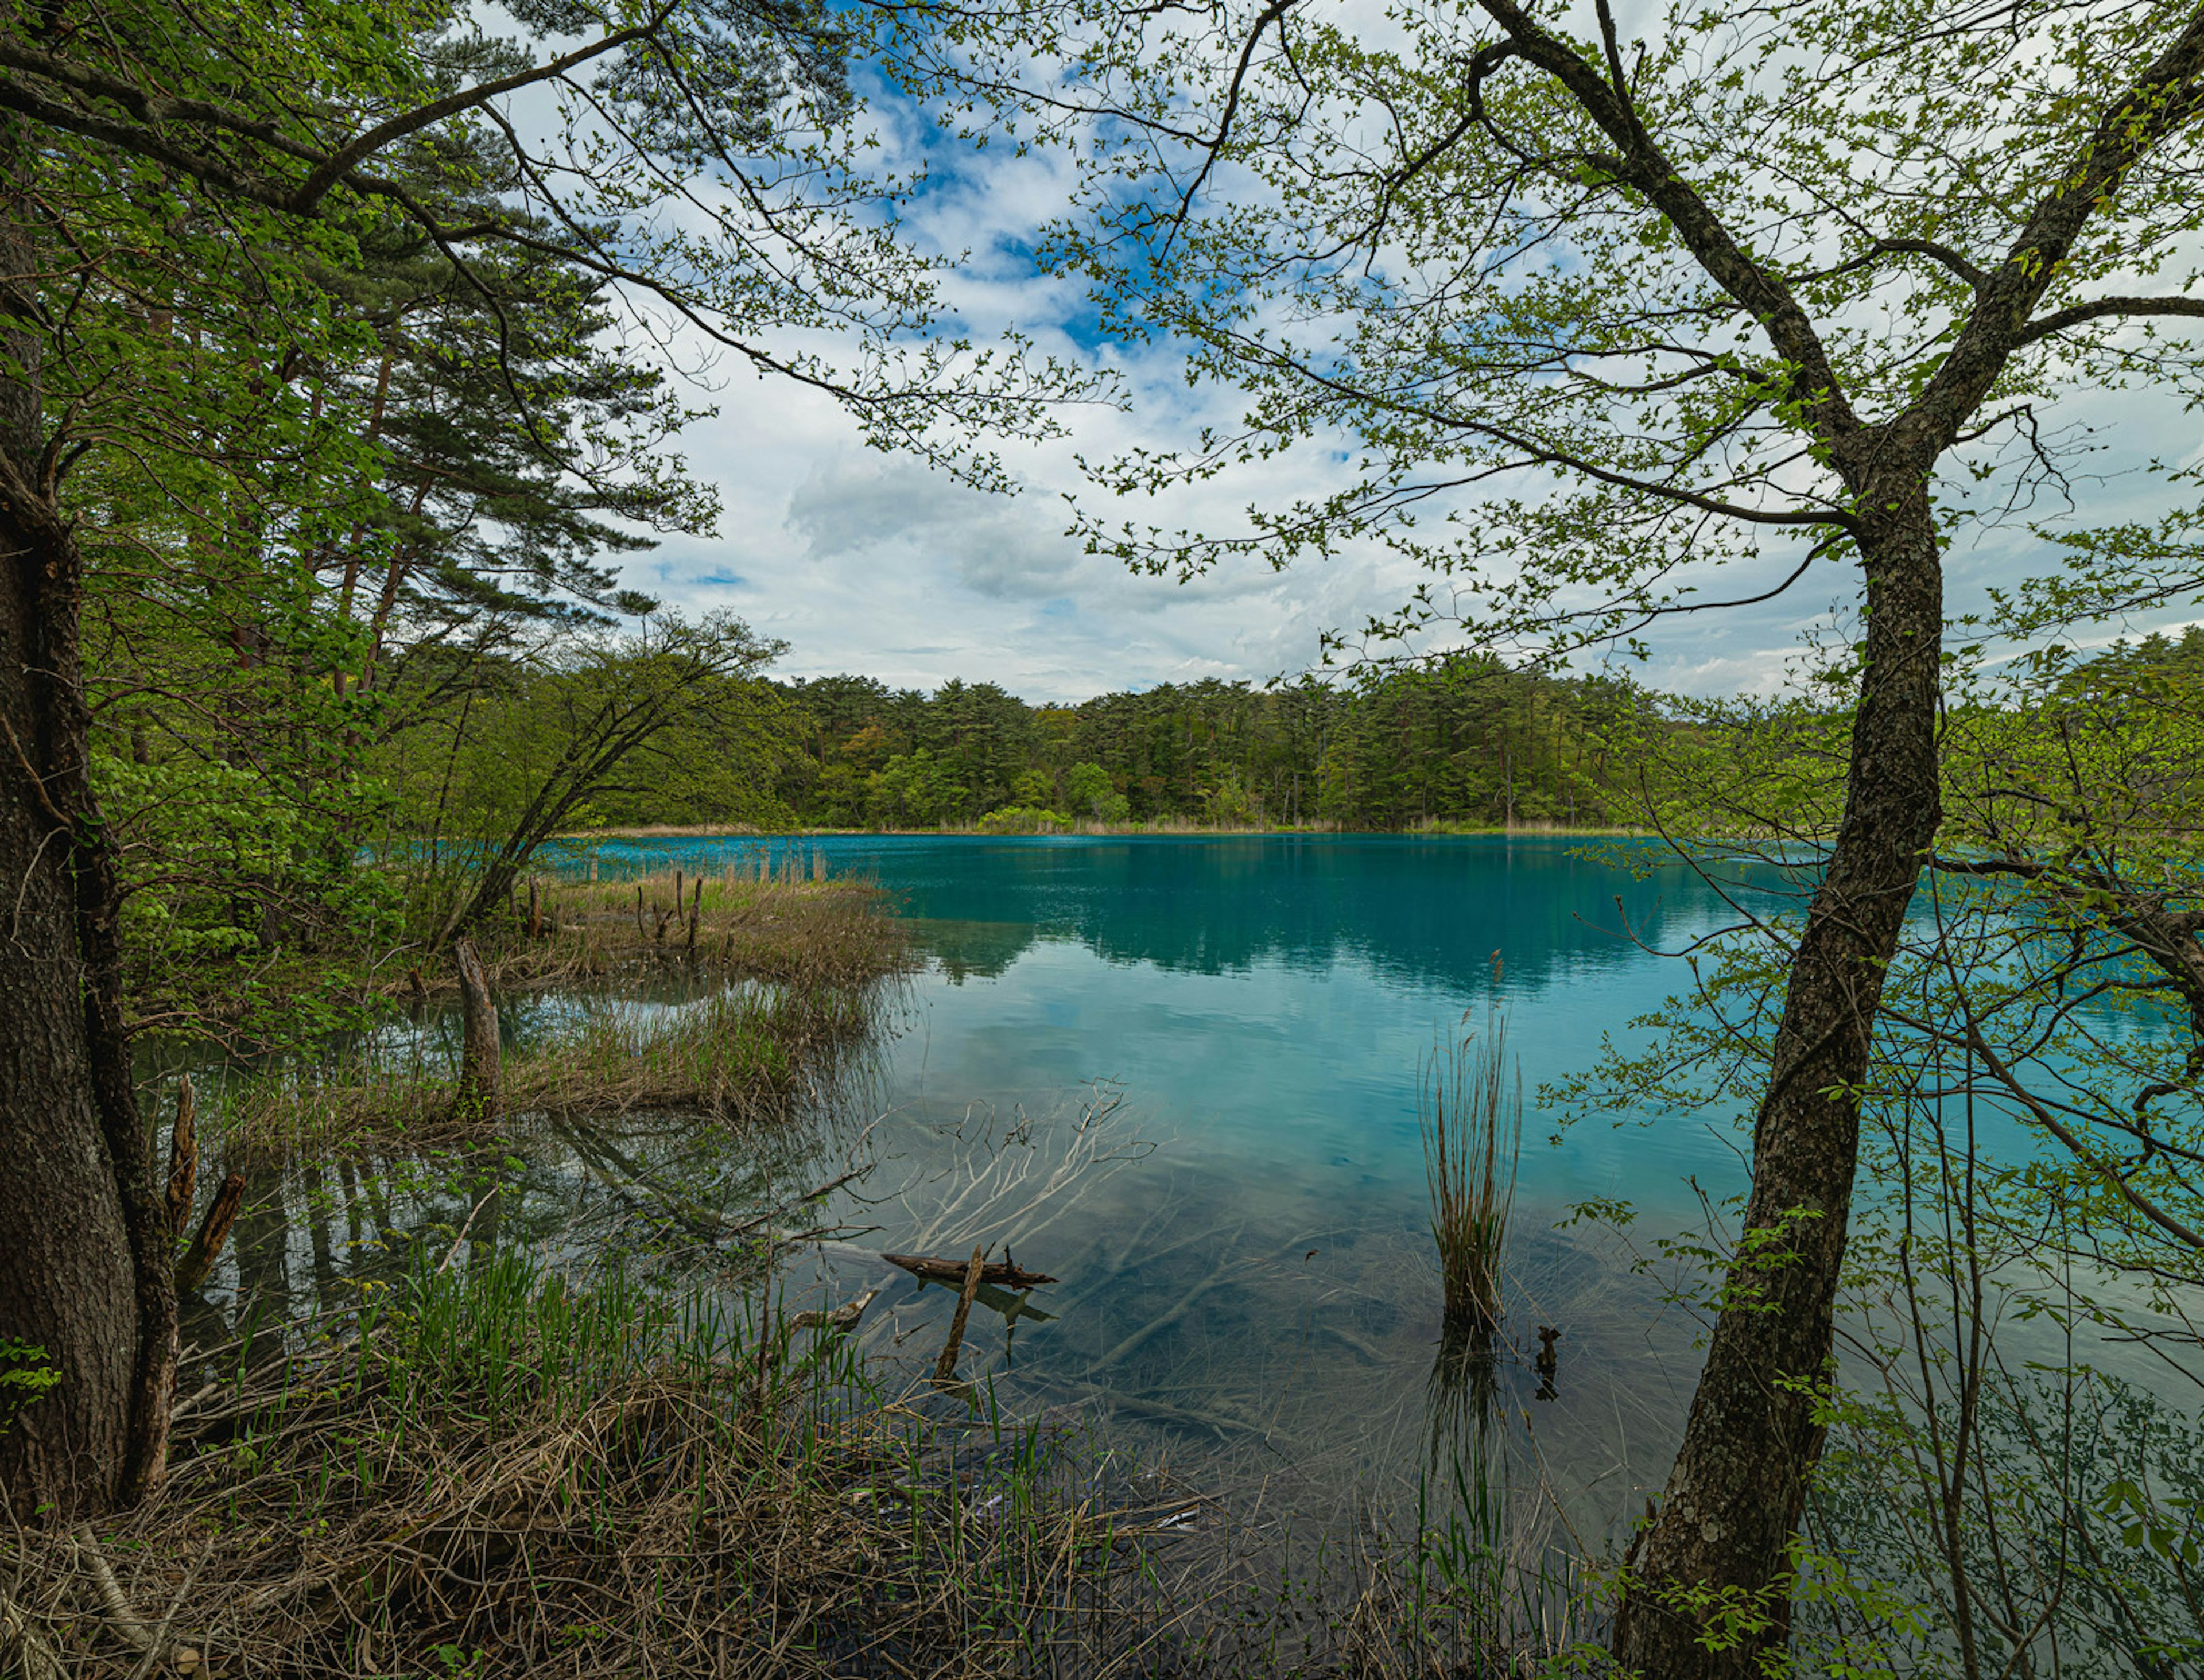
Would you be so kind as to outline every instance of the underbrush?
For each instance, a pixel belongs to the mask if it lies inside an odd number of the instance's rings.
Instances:
[[[17,1528],[0,1550],[0,1670],[38,1679],[178,1674],[427,1680],[447,1676],[1063,1677],[1067,1680],[1257,1676],[1413,1680],[1511,1675],[1556,1648],[1550,1606],[1521,1604],[1522,1562],[1493,1551],[1496,1503],[1483,1497],[1446,1521],[1434,1509],[1406,1542],[1370,1534],[1301,1571],[1269,1521],[1254,1529],[1096,1442],[1084,1422],[1056,1415],[1009,1423],[986,1388],[927,1384],[892,1398],[877,1387],[844,1336],[780,1316],[754,1322],[713,1295],[655,1293],[615,1267],[582,1287],[509,1247],[414,1266],[308,1336],[249,1335],[216,1361],[188,1361],[165,1487],[138,1511],[70,1531]]]
[[[1013,1674],[1070,1662],[1088,1671],[1156,1632],[1116,1614],[1121,1583],[1138,1584],[1140,1519],[1069,1493],[1058,1441],[1040,1429],[1009,1429],[960,1409],[951,1423],[880,1399],[832,1333],[756,1328],[726,1318],[704,1298],[655,1298],[613,1277],[578,1291],[507,1251],[370,1291],[344,1334],[243,1363],[181,1411],[167,1487],[155,1501],[99,1531],[25,1536],[11,1597],[30,1662],[90,1675],[203,1671],[271,1676]]]

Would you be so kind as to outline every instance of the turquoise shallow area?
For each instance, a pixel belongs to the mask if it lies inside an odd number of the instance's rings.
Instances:
[[[1167,1127],[1180,1153],[1222,1172],[1307,1179],[1350,1203],[1384,1204],[1389,1218],[1422,1208],[1425,1190],[1416,1105],[1420,1061],[1470,1013],[1476,1026],[1496,993],[1529,1088],[1589,1064],[1604,1032],[1619,1032],[1687,977],[1644,947],[1676,948],[1733,914],[1690,871],[1670,866],[1639,880],[1594,852],[1655,854],[1641,843],[1488,837],[1276,837],[995,839],[897,836],[778,840],[762,849],[823,855],[830,870],[877,878],[933,958],[890,1063],[894,1093],[937,1108],[1114,1080],[1141,1115]],[[1556,1145],[1532,1104],[1520,1183],[1526,1214],[1594,1197],[1627,1197],[1654,1213],[1696,1206],[1688,1180],[1719,1194],[1741,1176],[1733,1140],[1703,1119],[1633,1111],[1574,1128]],[[612,867],[751,861],[760,842],[610,842],[601,854]]]
[[[1661,956],[1736,915],[1692,873],[1670,864],[1638,875],[1617,858],[1658,866],[1666,855],[1634,842],[1329,836],[1025,839],[911,836],[607,842],[600,870],[787,868],[873,877],[892,896],[926,958],[886,1052],[865,1147],[874,1159],[864,1198],[839,1214],[875,1227],[789,1283],[805,1297],[883,1288],[863,1337],[873,1357],[930,1369],[951,1303],[877,1262],[881,1248],[962,1255],[983,1240],[1063,1280],[1034,1297],[1046,1321],[976,1315],[962,1371],[1038,1403],[1100,1407],[1163,1458],[1200,1456],[1206,1476],[1280,1489],[1304,1512],[1407,1500],[1449,1439],[1508,1437],[1545,1510],[1596,1531],[1633,1517],[1664,1470],[1696,1367],[1695,1328],[1609,1235],[1564,1222],[1573,1203],[1626,1198],[1661,1233],[1698,1222],[1701,1200],[1742,1187],[1743,1162],[1727,1117],[1635,1109],[1557,1129],[1536,1103],[1537,1085],[1588,1065],[1602,1042],[1689,978]],[[1490,1354],[1465,1362],[1443,1347],[1417,1106],[1421,1068],[1437,1042],[1485,1020],[1496,999],[1529,1091],[1506,1328]],[[1541,1384],[1532,1363],[1540,1322],[1563,1330],[1559,1383]]]

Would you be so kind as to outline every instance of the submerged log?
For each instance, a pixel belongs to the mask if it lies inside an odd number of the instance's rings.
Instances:
[[[491,1000],[483,969],[471,941],[462,938],[453,947],[462,995],[463,1043],[460,1069],[453,1106],[453,1119],[470,1125],[495,1119],[498,1115],[501,1072],[498,1014]]]
[[[927,1281],[962,1287],[968,1271],[968,1263],[939,1257],[884,1252],[880,1257]],[[981,1275],[981,1282],[1016,1290],[1026,1290],[1059,1281],[1056,1277],[1025,1270],[1006,1261],[984,1263]]]

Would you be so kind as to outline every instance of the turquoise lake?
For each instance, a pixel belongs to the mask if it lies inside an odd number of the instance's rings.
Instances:
[[[789,1279],[791,1302],[883,1288],[864,1334],[868,1352],[927,1366],[950,1298],[876,1262],[879,1249],[964,1256],[983,1241],[1063,1281],[1032,1298],[1052,1318],[1001,1320],[980,1312],[967,1368],[1031,1402],[1099,1405],[1158,1453],[1200,1459],[1214,1474],[1288,1478],[1299,1504],[1406,1498],[1465,1409],[1519,1430],[1531,1455],[1568,1485],[1567,1519],[1600,1527],[1633,1513],[1664,1469],[1695,1370],[1694,1327],[1609,1235],[1564,1221],[1587,1198],[1629,1199],[1647,1231],[1676,1231],[1745,1181],[1735,1132],[1707,1118],[1641,1110],[1583,1121],[1559,1136],[1535,1098],[1539,1084],[1589,1065],[1602,1041],[1688,981],[1681,964],[1656,956],[1735,918],[1691,872],[1672,865],[1637,878],[1579,840],[1328,837],[1021,838],[832,836],[771,842],[610,841],[596,849],[608,874],[681,865],[708,874],[793,852],[881,884],[925,956],[884,1050],[862,1149],[871,1171],[836,1216],[866,1234],[828,1245],[819,1269]],[[1505,1331],[1493,1357],[1467,1373],[1444,1356],[1419,1118],[1419,1080],[1435,1045],[1486,1023],[1497,1005],[1527,1091]],[[1538,1324],[1561,1330],[1558,1380],[1543,1384],[1532,1364]]]
[[[1352,836],[1021,838],[856,837],[605,841],[589,849],[602,879],[661,871],[850,876],[876,881],[911,935],[914,972],[888,990],[874,1038],[780,1116],[749,1125],[686,1110],[513,1115],[495,1140],[254,1163],[232,1249],[207,1290],[185,1302],[187,1338],[206,1348],[309,1310],[341,1313],[412,1255],[474,1257],[516,1245],[578,1276],[612,1263],[755,1332],[761,1223],[775,1230],[768,1294],[785,1316],[872,1297],[854,1338],[873,1375],[927,1406],[1097,1434],[1103,1465],[1316,1543],[1414,1529],[1431,1502],[1504,1498],[1511,1547],[1568,1559],[1626,1535],[1665,1476],[1698,1370],[1703,1281],[1663,1252],[1662,1239],[1697,1237],[1747,1180],[1738,1115],[1691,1111],[1670,1091],[1561,1126],[1537,1088],[1579,1071],[1692,979],[1671,953],[1785,901],[1748,884],[1715,890],[1650,843]],[[1444,1334],[1419,1113],[1434,1050],[1503,1019],[1527,1099],[1499,1334],[1480,1346]],[[563,1035],[590,1012],[687,1010],[718,991],[672,956],[583,989],[511,993],[500,1001],[508,1040]],[[1054,1281],[1027,1295],[981,1290],[947,1393],[928,1386],[957,1298],[882,1259],[889,1251],[964,1261],[976,1245]],[[418,1007],[377,1037],[397,1064],[449,1065],[458,1038],[447,1012]],[[1999,1350],[2012,1361],[2063,1357],[2052,1316],[2000,1325]],[[1591,1200],[1634,1207],[1627,1229],[1571,1215]],[[2116,1369],[2143,1357],[2100,1342],[2088,1355]],[[1559,1332],[1552,1369],[1539,1369],[1541,1329]],[[2029,1147],[2005,1123],[1994,1148]]]

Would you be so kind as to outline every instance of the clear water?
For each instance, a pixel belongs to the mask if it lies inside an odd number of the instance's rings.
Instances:
[[[972,1403],[1016,1418],[1106,1419],[1103,1444],[1255,1520],[1328,1537],[1407,1528],[1428,1498],[1460,1505],[1463,1467],[1503,1499],[1512,1553],[1561,1559],[1623,1533],[1665,1475],[1700,1358],[1689,1281],[1643,1265],[1613,1230],[1569,1217],[1588,1198],[1631,1201],[1639,1243],[1701,1226],[1706,1209],[1746,1182],[1737,1119],[1660,1103],[1559,1127],[1537,1108],[1537,1085],[1580,1069],[1689,977],[1660,955],[1736,919],[1733,907],[1652,846],[1542,839],[1268,837],[1041,839],[846,836],[767,842],[614,841],[596,849],[600,871],[813,869],[875,878],[904,918],[924,962],[895,1006],[858,1108],[839,1100],[791,1123],[737,1129],[680,1112],[589,1121],[521,1116],[492,1145],[264,1168],[215,1287],[187,1303],[187,1336],[212,1347],[252,1322],[349,1305],[358,1278],[423,1241],[457,1255],[516,1242],[584,1267],[612,1254],[675,1283],[720,1281],[740,1311],[756,1300],[755,1251],[733,1227],[781,1208],[773,1292],[791,1313],[878,1292],[856,1336],[876,1370],[923,1380],[944,1347],[955,1297],[882,1261],[884,1251],[965,1258],[977,1244],[1058,1280],[1026,1298],[982,1291],[956,1367]],[[1481,1350],[1445,1337],[1419,1122],[1420,1074],[1434,1047],[1498,1011],[1530,1093],[1500,1335]],[[551,995],[505,1000],[509,1037],[559,1033],[586,1009],[689,1008],[696,985],[670,967],[607,997]],[[2008,1358],[2059,1357],[2043,1324],[1998,1331]],[[433,1048],[448,1024],[424,1015],[396,1032]],[[1551,1377],[1536,1367],[1541,1327],[1561,1332]],[[814,1204],[801,1192],[848,1179]]]
[[[1476,1413],[1514,1427],[1569,1487],[1568,1518],[1598,1527],[1635,1511],[1663,1470],[1695,1369],[1694,1328],[1591,1227],[1564,1224],[1574,1203],[1624,1198],[1668,1231],[1745,1180],[1734,1132],[1706,1116],[1632,1111],[1556,1133],[1536,1103],[1537,1085],[1581,1067],[1686,977],[1644,947],[1676,947],[1733,915],[1696,877],[1673,867],[1638,879],[1575,842],[1546,839],[1285,837],[989,839],[959,837],[839,837],[770,843],[608,842],[601,869],[754,867],[760,849],[821,855],[831,872],[873,876],[893,897],[927,960],[884,1058],[864,1204],[838,1204],[841,1219],[878,1226],[790,1287],[837,1298],[881,1286],[866,1336],[875,1354],[929,1368],[951,1303],[871,1257],[874,1249],[964,1256],[983,1241],[1063,1281],[1033,1297],[1051,1320],[976,1318],[963,1370],[1034,1400],[1097,1405],[1152,1436],[1150,1446],[1299,1485],[1300,1501],[1407,1496],[1439,1437]],[[1529,1091],[1505,1333],[1489,1361],[1443,1358],[1418,1106],[1420,1073],[1434,1046],[1498,1007]],[[1543,1385],[1532,1364],[1538,1324],[1561,1329],[1557,1381]]]

